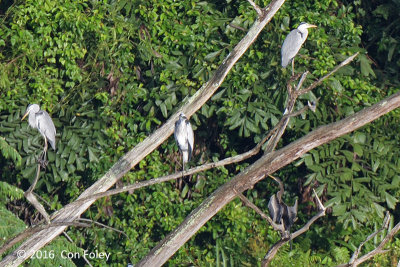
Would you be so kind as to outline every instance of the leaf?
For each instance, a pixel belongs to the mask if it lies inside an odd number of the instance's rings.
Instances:
[[[380,161],[381,160],[377,159],[373,162],[372,169],[373,170],[371,171],[376,172],[380,165]]]
[[[396,198],[389,194],[390,193],[385,192],[386,203],[387,203],[390,209],[395,209],[396,203],[399,201]]]
[[[166,105],[164,104],[166,103],[161,103],[160,107],[161,109],[161,111],[164,117],[167,118],[168,114]]]
[[[216,101],[216,100],[220,99],[226,90],[227,89],[223,89],[218,92],[219,93],[214,94],[212,98],[211,97],[212,101]]]
[[[216,57],[222,52],[222,48],[221,50],[216,51],[209,54],[204,57],[204,60],[209,61],[211,61]]]
[[[35,165],[32,166],[27,168],[26,168],[21,172],[23,177],[26,178],[30,178],[34,176],[37,166]]]
[[[364,133],[360,132],[356,132],[353,137],[354,142],[360,144],[364,144],[366,140],[366,135]]]
[[[98,159],[95,154],[93,150],[93,148],[89,147],[88,146],[89,160],[91,162],[98,162]]]
[[[385,208],[380,205],[377,203],[373,202],[373,205],[379,217],[382,218],[384,217]]]
[[[356,143],[357,144],[353,144],[354,153],[355,153],[360,157],[364,156],[363,155],[363,149],[361,145],[360,147],[360,145]]]
[[[371,67],[371,62],[367,57],[366,55],[360,54],[359,59],[360,57],[360,64],[362,76],[363,75],[367,77],[370,75],[376,78],[376,76],[374,72]]]
[[[346,205],[342,204],[337,204],[339,205],[334,205],[332,209],[333,211],[333,215],[336,216],[340,216],[346,213]]]

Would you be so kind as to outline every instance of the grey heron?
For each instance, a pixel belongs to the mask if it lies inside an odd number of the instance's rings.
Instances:
[[[180,113],[179,118],[175,123],[175,125],[174,136],[180,152],[182,153],[182,169],[184,172],[185,168],[185,164],[190,160],[192,154],[194,143],[194,135],[192,127],[189,121],[185,115],[184,113]]]
[[[308,28],[314,28],[318,26],[311,24],[310,24],[303,22],[298,26],[298,27],[290,32],[285,39],[282,46],[281,51],[281,59],[282,63],[280,64],[285,68],[291,61],[292,63],[292,75],[294,75],[294,57],[296,56],[305,40],[307,39],[308,33]]]
[[[295,205],[291,207],[285,204],[282,200],[282,196],[284,192],[284,187],[282,181],[278,178],[274,177],[270,175],[270,177],[279,183],[280,189],[277,194],[272,195],[269,201],[268,206],[269,212],[272,219],[275,223],[279,224],[283,224],[284,230],[284,235],[288,234],[290,239],[290,229],[294,223],[297,219],[297,211],[298,203],[296,198]]]
[[[26,112],[23,117],[22,120],[29,114],[28,122],[31,127],[37,129],[43,137],[45,142],[43,153],[43,160],[45,160],[46,155],[48,146],[46,142],[49,142],[54,151],[56,147],[55,139],[56,131],[53,121],[47,112],[43,110],[41,110],[38,104],[30,104],[27,108]]]

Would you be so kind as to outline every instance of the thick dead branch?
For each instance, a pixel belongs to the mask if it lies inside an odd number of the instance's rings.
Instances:
[[[2,254],[13,246],[19,242],[32,235],[36,233],[44,230],[48,230],[54,227],[66,226],[85,227],[90,227],[90,225],[88,224],[76,222],[60,222],[54,223],[54,222],[50,224],[44,224],[33,226],[29,228],[28,228],[13,238],[8,240],[1,248],[0,246],[0,255]]]
[[[109,171],[95,183],[81,194],[79,198],[83,198],[98,193],[107,191],[112,186],[132,168],[167,139],[172,133],[174,128],[174,124],[178,117],[180,112],[184,112],[189,117],[201,107],[214,93],[218,89],[233,66],[257,38],[259,34],[265,26],[272,18],[286,0],[273,0],[268,7],[268,11],[264,11],[263,16],[257,20],[244,37],[224,60],[209,81],[205,84],[191,97],[185,101],[183,106],[175,114],[171,115],[170,119],[157,130],[125,155],[113,165]],[[47,244],[64,231],[67,226],[60,226],[36,233],[23,243],[17,250],[23,250],[26,252],[25,257],[18,258],[15,252],[5,257],[0,263],[1,266],[17,266],[26,260],[35,252]],[[94,200],[83,203],[71,203],[51,216],[55,222],[66,221],[73,221],[79,217],[94,201]]]
[[[319,212],[310,219],[302,228],[295,232],[290,235],[290,237],[285,237],[280,240],[271,247],[265,256],[261,264],[262,267],[265,267],[269,265],[269,264],[275,256],[279,249],[291,239],[293,239],[300,235],[309,230],[310,226],[318,219],[321,217],[325,216],[326,206],[325,208],[314,189],[314,194],[317,201],[318,205]]]
[[[379,254],[385,253],[389,251],[383,249],[386,244],[400,231],[400,223],[397,224],[392,230],[388,232],[384,239],[381,242],[375,249],[364,255],[359,258],[358,257],[362,247],[367,242],[373,238],[378,234],[384,230],[388,228],[389,225],[390,215],[386,214],[383,224],[381,228],[367,237],[360,245],[353,255],[349,262],[345,264],[339,265],[336,267],[354,267],[359,265]]]
[[[186,176],[210,169],[223,166],[234,163],[239,162],[258,154],[262,146],[271,136],[278,129],[285,123],[285,119],[296,116],[300,114],[308,108],[304,107],[298,111],[284,115],[280,121],[254,148],[244,153],[215,162],[210,163],[195,167],[185,171],[183,174]],[[77,204],[86,202],[90,200],[97,200],[103,197],[110,196],[126,192],[135,190],[152,185],[161,183],[177,179],[182,176],[182,172],[178,172],[173,174],[144,181],[139,182],[119,188],[106,191],[106,192],[99,193],[83,198],[77,200],[73,203]],[[33,231],[29,231],[29,229],[19,234],[10,240],[10,244],[6,244],[0,248],[0,252],[8,250],[12,246],[42,229],[41,227],[39,230]],[[107,228],[108,226],[89,220],[89,221]],[[129,238],[126,234],[119,230],[112,228],[115,231],[119,232]],[[87,219],[78,218],[77,221],[83,221]],[[264,218],[262,214],[259,214]],[[65,231],[63,235],[66,235]],[[272,221],[273,226],[275,225]]]
[[[272,173],[292,162],[314,148],[319,146],[355,130],[365,125],[400,106],[400,91],[370,107],[364,109],[340,121],[323,126],[281,149],[267,154],[222,186],[213,193],[197,208],[190,214],[186,218],[176,229],[169,234],[154,248],[150,252],[137,266],[160,266],[170,257],[212,217],[229,202],[236,197],[237,193],[251,188],[268,174]]]
[[[105,192],[99,193],[83,198],[78,199],[73,203],[83,203],[90,200],[96,200],[103,197],[110,196],[126,192],[135,190],[152,185],[161,183],[177,179],[183,176],[187,176],[211,169],[243,161],[259,153],[262,146],[272,135],[286,123],[286,119],[289,118],[300,115],[310,107],[306,106],[299,110],[289,114],[285,114],[281,119],[256,146],[252,149],[244,153],[215,162],[203,164],[203,165],[192,168],[191,169],[160,177],[149,180],[139,182],[119,188],[109,190]]]

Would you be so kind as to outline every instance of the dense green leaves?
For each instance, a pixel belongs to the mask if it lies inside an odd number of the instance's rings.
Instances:
[[[0,45],[0,206],[15,211],[23,200],[22,190],[28,189],[34,177],[43,142],[41,135],[19,119],[29,103],[39,103],[53,118],[57,131],[57,149],[48,151],[49,166],[42,172],[35,192],[48,203],[44,206],[51,212],[74,199],[107,171],[116,160],[156,129],[211,77],[212,73],[246,33],[256,18],[256,13],[246,1],[100,1],[43,1],[18,1],[1,11]],[[196,147],[191,165],[198,165],[241,153],[254,146],[278,121],[284,111],[286,100],[286,83],[292,71],[280,68],[280,47],[286,35],[302,21],[316,24],[296,58],[296,73],[310,70],[305,86],[324,75],[353,52],[362,52],[355,63],[347,66],[309,94],[301,98],[294,109],[300,109],[310,100],[319,99],[316,113],[309,111],[291,120],[279,146],[288,144],[319,126],[338,120],[374,103],[397,90],[399,67],[397,12],[398,1],[372,2],[327,0],[323,1],[287,1],[254,43],[233,68],[217,92],[191,119],[195,132]],[[363,129],[311,151],[298,161],[277,173],[285,183],[285,201],[292,204],[294,198],[300,198],[299,219],[295,227],[299,227],[313,215],[310,191],[313,187],[331,209],[321,225],[316,224],[303,236],[295,240],[292,252],[287,245],[278,254],[273,262],[277,266],[335,265],[347,261],[354,250],[380,223],[386,209],[398,216],[396,207],[400,197],[400,181],[399,112],[395,111]],[[137,262],[211,193],[255,160],[251,159],[244,163],[196,174],[182,186],[183,191],[174,183],[162,184],[97,201],[83,216],[123,231],[127,235],[95,226],[85,229],[69,228],[68,233],[80,249],[112,252],[110,263]],[[171,266],[182,265],[215,266],[255,266],[279,237],[259,216],[235,200],[214,217],[167,263]],[[172,137],[140,163],[117,185],[154,178],[180,170],[180,155]],[[276,185],[267,179],[245,194],[265,212],[270,195],[276,191]],[[3,208],[3,217],[18,221],[6,235],[11,236],[24,228],[11,212]],[[69,251],[81,251],[61,238],[50,245],[56,250],[68,245]],[[35,211],[27,210],[26,217],[35,218]],[[67,265],[71,262],[52,262],[51,265]],[[397,260],[399,256],[395,250],[389,256]],[[11,224],[8,220],[0,223],[5,228]],[[388,259],[376,258],[377,263],[385,263]],[[28,264],[39,265],[44,263],[32,260]],[[98,258],[92,264],[106,264]],[[265,7],[270,1],[256,2]],[[26,225],[32,223],[20,214]],[[374,244],[367,243],[366,248],[371,249]],[[390,247],[399,246],[397,240]],[[190,189],[192,198],[186,198]]]

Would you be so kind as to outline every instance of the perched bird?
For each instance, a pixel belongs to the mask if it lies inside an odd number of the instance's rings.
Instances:
[[[40,109],[39,105],[35,104],[30,104],[27,108],[26,112],[22,119],[23,121],[28,114],[29,114],[28,122],[31,127],[37,129],[43,137],[45,141],[44,149],[43,160],[45,159],[48,146],[46,142],[49,142],[54,151],[56,147],[55,139],[56,131],[53,121],[49,115],[46,111]]]
[[[182,154],[182,169],[184,172],[185,168],[185,164],[190,160],[192,154],[194,143],[194,134],[190,123],[184,113],[179,114],[179,118],[175,123],[175,125],[174,136],[179,149]]]
[[[279,183],[280,189],[276,194],[272,195],[269,201],[268,206],[269,212],[272,219],[275,223],[279,224],[283,224],[284,230],[284,235],[290,237],[290,229],[293,225],[297,218],[297,211],[298,203],[296,198],[295,205],[291,207],[285,204],[282,200],[282,196],[284,192],[283,182],[278,178],[270,176]]]
[[[318,26],[310,24],[303,22],[298,26],[298,27],[290,32],[285,39],[282,46],[281,51],[281,57],[282,63],[281,63],[284,68],[292,61],[292,75],[294,75],[294,57],[296,56],[305,40],[307,39],[308,33],[308,28],[314,28]]]

